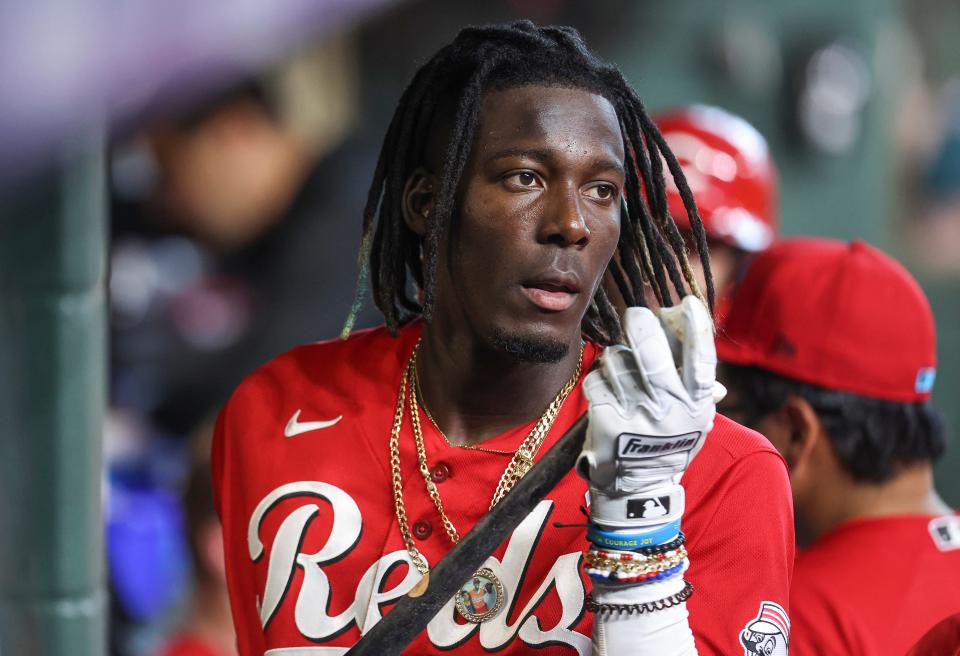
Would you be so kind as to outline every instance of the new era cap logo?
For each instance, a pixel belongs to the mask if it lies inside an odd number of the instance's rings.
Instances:
[[[700,435],[698,431],[684,434],[671,436],[656,436],[629,434],[621,434],[618,439],[618,454],[620,458],[631,459],[641,459],[691,451],[696,444]]]
[[[919,369],[915,383],[915,393],[927,393],[932,391],[936,376],[936,369],[932,367],[927,367]]]

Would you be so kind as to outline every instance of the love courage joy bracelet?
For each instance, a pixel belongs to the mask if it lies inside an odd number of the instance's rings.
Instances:
[[[596,546],[622,550],[638,550],[656,546],[673,541],[680,535],[680,520],[678,519],[650,531],[633,533],[609,531],[600,528],[593,524],[589,524],[587,530],[587,539]]]

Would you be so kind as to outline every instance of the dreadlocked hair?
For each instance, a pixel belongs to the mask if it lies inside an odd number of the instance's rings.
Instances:
[[[403,93],[387,130],[364,210],[357,291],[342,337],[349,335],[370,281],[375,302],[393,335],[401,325],[421,314],[429,321],[435,307],[434,289],[440,240],[448,227],[454,229],[456,196],[475,136],[482,97],[485,92],[533,85],[578,88],[603,96],[614,106],[624,140],[626,180],[618,248],[607,269],[626,305],[645,305],[644,290],[648,284],[660,305],[672,305],[671,286],[677,298],[692,292],[713,309],[715,297],[703,224],[680,166],[637,95],[617,68],[589,51],[577,31],[569,27],[538,27],[528,20],[511,23],[466,28],[419,69]],[[440,185],[425,236],[421,237],[407,227],[402,212],[404,184],[416,168],[424,164],[426,146],[440,114],[451,123],[438,173]],[[620,316],[604,285],[599,286],[583,319],[582,330],[591,339],[607,346],[621,340]],[[697,283],[686,252],[685,243],[668,210],[664,162],[678,188],[692,227],[695,245],[705,273],[706,298]]]

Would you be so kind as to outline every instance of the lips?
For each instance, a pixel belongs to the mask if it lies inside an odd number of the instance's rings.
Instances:
[[[531,302],[541,310],[549,312],[561,312],[569,309],[573,306],[580,291],[579,283],[576,277],[567,275],[558,275],[539,278],[523,283],[522,287],[524,293]]]

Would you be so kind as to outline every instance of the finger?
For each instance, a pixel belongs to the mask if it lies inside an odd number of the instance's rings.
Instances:
[[[604,378],[620,402],[621,407],[630,412],[641,398],[648,396],[650,392],[639,370],[633,354],[629,349],[623,346],[613,346],[605,350],[602,360],[602,367]]]
[[[724,385],[719,382],[715,382],[712,389],[712,398],[714,405],[718,404],[726,397],[727,393],[727,389]]]
[[[621,406],[622,402],[616,395],[614,391],[607,382],[604,374],[600,367],[598,362],[595,369],[588,374],[585,378],[582,387],[585,396],[592,406],[604,405]]]
[[[656,388],[665,390],[678,398],[684,398],[686,394],[676,368],[668,341],[659,319],[648,308],[632,307],[627,309],[624,325],[626,335],[639,371],[639,375],[649,389]]]
[[[717,356],[716,356],[713,321],[703,303],[697,298],[691,295],[684,298],[681,303],[683,333],[681,337],[682,347],[681,374],[684,386],[693,401],[698,404],[705,399],[713,397],[716,380]]]

